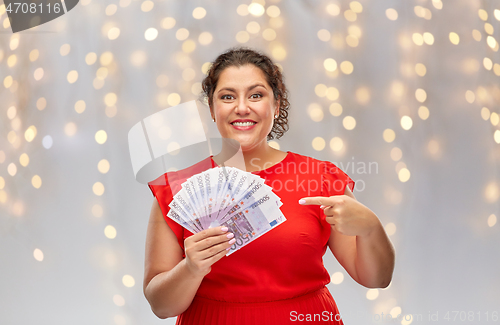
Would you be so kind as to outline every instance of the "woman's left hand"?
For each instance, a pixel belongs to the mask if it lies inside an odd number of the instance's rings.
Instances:
[[[316,197],[305,197],[299,200],[299,204],[306,205],[319,205],[323,209],[326,216],[326,221],[332,225],[339,232],[348,236],[366,236],[374,229],[382,226],[377,216],[367,207],[356,200],[346,195],[334,195],[336,196],[324,197],[320,196]],[[303,199],[305,201],[301,203]]]

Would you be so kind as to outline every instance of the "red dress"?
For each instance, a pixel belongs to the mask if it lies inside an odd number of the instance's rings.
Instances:
[[[265,183],[272,187],[283,203],[280,208],[287,220],[259,238],[229,256],[224,257],[212,265],[211,272],[205,276],[189,308],[177,317],[177,324],[212,324],[216,325],[233,324],[292,324],[303,321],[309,324],[343,324],[335,302],[326,286],[330,281],[330,274],[324,267],[322,258],[326,251],[331,230],[319,205],[299,205],[298,200],[302,197],[343,195],[347,185],[354,190],[354,181],[345,173],[330,162],[316,159],[288,151],[284,160],[268,168],[252,173],[265,179]],[[165,183],[165,175],[148,184],[158,201],[166,221],[177,237],[179,244],[184,251],[183,240],[193,234],[166,216],[169,210],[168,205],[182,182],[189,177],[217,165],[210,156],[203,161],[182,171],[182,175],[169,176],[168,185],[154,185]]]

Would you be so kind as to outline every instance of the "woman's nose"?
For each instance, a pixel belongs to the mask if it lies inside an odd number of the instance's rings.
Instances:
[[[250,111],[248,103],[246,99],[242,98],[237,101],[237,105],[235,108],[235,112],[240,115],[245,115],[249,113],[250,113]]]

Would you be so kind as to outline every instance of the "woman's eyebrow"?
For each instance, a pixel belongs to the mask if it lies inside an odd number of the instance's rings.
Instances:
[[[267,89],[263,84],[259,83],[253,85],[248,87],[247,90],[248,91],[249,91],[259,86],[263,87],[263,88]],[[227,87],[223,87],[225,88],[221,88],[217,93],[222,92],[220,91],[226,90],[234,92],[236,92],[237,91],[233,88]]]

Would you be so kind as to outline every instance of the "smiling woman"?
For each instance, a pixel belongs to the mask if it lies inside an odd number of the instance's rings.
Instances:
[[[207,98],[213,116],[214,101],[223,96],[219,96],[218,92],[225,90],[235,93],[236,89],[245,88],[237,85],[233,89],[232,85],[228,85],[222,86],[221,80],[221,74],[229,68],[237,69],[243,67],[247,70],[252,70],[253,83],[246,80],[245,84],[248,85],[247,92],[251,92],[255,88],[260,87],[266,89],[266,94],[272,96],[267,100],[272,100],[277,103],[279,109],[275,109],[275,118],[273,122],[271,131],[267,136],[267,140],[272,140],[276,136],[278,139],[282,137],[288,129],[288,110],[290,105],[288,99],[288,92],[284,82],[284,78],[280,70],[266,55],[245,47],[240,47],[231,49],[220,55],[212,64],[202,84],[203,90],[203,96]],[[240,73],[239,77],[245,77],[245,73]],[[255,98],[263,95],[255,95]]]
[[[228,67],[220,75],[218,85],[214,93],[211,109],[211,113],[223,138],[232,138],[239,142],[246,158],[264,155],[272,160],[276,152],[268,144],[266,139],[271,132],[275,119],[279,116],[279,100],[274,100],[273,90],[265,80],[264,74],[258,67],[249,64],[238,67]]]
[[[288,129],[288,110],[290,105],[288,101],[288,94],[281,71],[267,56],[248,48],[241,47],[231,49],[220,55],[212,64],[202,84],[203,94],[208,100],[212,117],[217,126],[222,137],[236,139],[240,144],[244,155],[247,171],[260,170],[263,166],[255,166],[249,163],[254,157],[263,159],[262,163],[276,163],[284,159],[286,152],[274,149],[268,145],[267,141],[273,139],[282,137]]]
[[[233,255],[225,256],[228,248],[234,243],[234,235],[225,227],[210,228],[194,235],[167,217],[172,197],[164,187],[149,185],[157,200],[153,204],[147,235],[144,292],[154,313],[161,318],[178,316],[176,324],[278,324],[292,324],[303,315],[323,315],[321,322],[325,324],[343,324],[337,305],[326,286],[330,281],[329,273],[324,267],[322,258],[328,247],[354,280],[366,287],[386,287],[390,282],[394,265],[394,254],[392,246],[377,216],[353,197],[354,181],[331,162],[318,160],[289,151],[285,152],[272,148],[267,141],[282,136],[288,129],[287,123],[289,104],[282,74],[278,68],[266,55],[247,48],[233,48],[222,54],[213,62],[202,84],[203,94],[207,99],[212,117],[222,137],[236,140],[240,143],[247,171],[261,176],[283,203],[280,208],[287,220]]]

